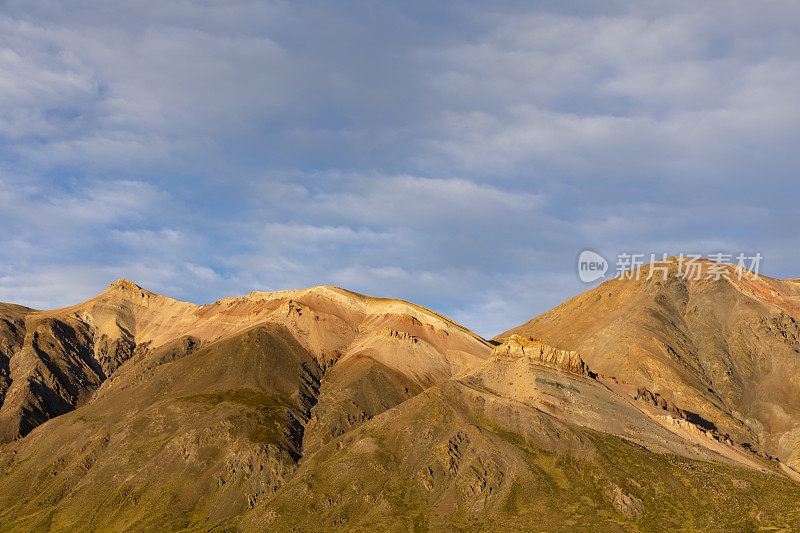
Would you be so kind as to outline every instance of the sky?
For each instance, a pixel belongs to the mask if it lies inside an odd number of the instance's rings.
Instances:
[[[45,309],[73,304],[100,293],[116,278],[127,278],[159,294],[201,304],[254,291],[334,285],[370,295],[401,298],[429,307],[488,337],[515,326],[598,284],[581,283],[575,266],[581,250],[595,250],[614,264],[619,253],[761,253],[761,272],[776,277],[800,277],[800,31],[800,3],[783,0],[742,2],[556,1],[527,2],[215,1],[0,0],[0,300]]]

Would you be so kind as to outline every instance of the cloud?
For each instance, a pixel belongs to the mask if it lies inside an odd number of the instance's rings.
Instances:
[[[481,217],[494,213],[500,208],[510,213],[535,209],[541,205],[541,198],[536,194],[520,191],[505,191],[496,187],[460,178],[431,178],[406,175],[396,176],[379,176],[348,176],[343,180],[339,177],[333,178],[337,182],[335,188],[328,187],[310,198],[311,210],[330,216],[349,217],[360,223],[378,225],[409,225],[418,227],[444,223],[457,224],[459,219]]]
[[[757,15],[771,31],[745,30],[743,24],[753,14],[744,9],[734,10],[738,16],[700,8],[687,10],[677,3],[673,14],[631,12],[588,18],[565,14],[535,13],[512,17],[497,24],[479,40],[423,52],[427,63],[438,69],[431,79],[432,86],[457,102],[435,116],[430,133],[422,142],[437,165],[517,176],[539,166],[565,173],[626,179],[654,174],[661,179],[671,179],[679,172],[703,172],[701,178],[716,177],[751,163],[746,154],[755,141],[761,149],[787,153],[786,136],[797,137],[797,54],[790,48],[800,43],[791,28],[778,20],[782,11],[776,4],[771,6],[771,18]],[[726,24],[735,25],[744,35],[731,34]],[[796,9],[785,7],[786,14],[797,16]],[[742,48],[735,53],[727,53],[729,48]]]
[[[162,229],[155,231],[151,230],[111,229],[109,233],[110,238],[132,247],[141,248],[149,252],[164,251],[168,249],[174,249],[175,247],[185,245],[187,238],[185,234],[180,231],[169,229]]]
[[[534,5],[463,3],[344,4],[240,1],[115,4],[86,0],[71,2],[5,1],[0,21],[0,299],[47,307],[91,296],[117,277],[128,277],[154,290],[187,300],[204,301],[257,289],[281,289],[326,283],[415,301],[447,313],[488,336],[513,326],[584,289],[573,272],[575,257],[585,247],[603,252],[762,251],[767,273],[797,277],[798,186],[800,127],[798,7],[793,3],[660,2],[541,2]]]
[[[117,180],[113,181],[97,181],[84,184],[77,190],[53,190],[47,186],[36,184],[15,183],[8,179],[2,179],[0,183],[0,207],[4,224],[8,228],[17,227],[19,231],[38,232],[43,239],[50,235],[59,239],[68,233],[84,231],[95,225],[108,225],[128,219],[135,219],[151,209],[157,209],[163,198],[163,193],[149,183],[138,181]]]

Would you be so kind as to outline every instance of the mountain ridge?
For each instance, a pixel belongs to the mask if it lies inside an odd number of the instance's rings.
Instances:
[[[787,416],[762,417],[772,409],[793,409],[792,386],[764,362],[769,347],[773,365],[793,362],[792,312],[796,290],[773,280],[736,287],[724,282],[698,283],[673,276],[663,280],[611,280],[490,341],[439,314],[403,300],[370,297],[332,286],[250,294],[198,305],[161,296],[123,279],[81,304],[47,312],[0,304],[0,437],[0,531],[45,529],[228,530],[472,529],[493,526],[508,529],[571,529],[583,527],[623,530],[800,528],[800,479]]]
[[[470,365],[471,352],[489,351],[489,345],[479,336],[434,312],[402,300],[374,298],[335,287],[321,286],[298,290],[270,292],[252,292],[246,296],[225,298],[205,305],[198,305],[155,294],[128,280],[120,279],[109,285],[107,290],[79,304],[53,310],[38,310],[14,307],[17,321],[22,320],[35,338],[59,328],[76,337],[81,349],[53,345],[44,362],[36,346],[26,353],[30,361],[26,372],[17,364],[13,373],[9,370],[3,394],[10,388],[15,402],[13,411],[5,402],[0,408],[0,426],[6,424],[5,441],[25,433],[31,426],[78,405],[118,367],[140,350],[161,346],[177,338],[190,336],[203,343],[222,339],[266,321],[291,323],[292,328],[312,328],[302,338],[308,348],[321,358],[342,356],[359,335],[358,327],[370,334],[384,327],[415,332],[424,343],[417,352],[436,351],[439,344],[450,359],[444,366],[427,369],[423,352],[417,357],[416,378],[426,382],[441,378],[451,371],[447,365]],[[69,372],[60,368],[58,361],[69,367],[82,366],[78,384],[70,383]],[[26,423],[19,414],[35,404],[38,415]],[[48,409],[43,396],[62,398],[57,409]],[[455,332],[454,341],[437,338],[437,332],[448,334]],[[383,362],[396,366],[400,362],[389,359]],[[320,331],[319,320],[329,323]],[[80,354],[68,360],[67,352]],[[32,337],[27,342],[32,346],[36,343]],[[303,316],[303,308],[312,309]]]

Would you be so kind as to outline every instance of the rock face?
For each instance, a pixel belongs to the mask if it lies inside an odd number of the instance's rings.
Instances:
[[[10,365],[10,360],[13,354],[19,351],[23,344],[26,334],[26,329],[24,317],[32,310],[23,307],[6,304],[0,304],[0,407],[11,384]]]
[[[12,353],[9,359],[9,384],[0,407],[0,439],[7,441],[26,435],[33,428],[50,418],[60,415],[73,409],[87,398],[100,384],[104,378],[99,362],[94,358],[91,332],[83,323],[71,320],[63,321],[51,318],[29,319],[25,327],[25,336],[18,350]]]
[[[687,418],[687,412],[679,408],[670,401],[662,397],[658,393],[654,393],[643,387],[638,387],[635,397],[636,400],[642,400],[671,413],[681,418]]]
[[[420,339],[415,336],[405,332],[396,331],[396,330],[388,328],[381,328],[376,334],[383,337],[392,338],[413,343],[418,343]]]
[[[615,509],[629,519],[636,519],[640,517],[644,511],[643,503],[640,499],[625,493],[619,486],[612,484],[607,493],[609,496]]]
[[[591,374],[589,368],[575,351],[561,350],[548,345],[531,337],[524,337],[517,335],[513,335],[500,345],[494,348],[492,356],[526,357],[543,364],[570,372],[585,375]]]

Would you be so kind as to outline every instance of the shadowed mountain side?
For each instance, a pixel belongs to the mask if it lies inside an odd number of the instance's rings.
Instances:
[[[8,384],[0,406],[0,442],[12,440],[25,435],[32,429],[46,420],[70,411],[87,400],[91,394],[115,368],[135,350],[133,343],[124,338],[113,341],[110,346],[105,337],[96,342],[91,330],[84,322],[70,318],[60,320],[46,316],[28,315],[24,325],[24,338],[9,358],[7,379]],[[5,334],[6,343],[9,337]]]
[[[704,261],[700,263],[700,278],[705,278],[714,269],[722,269],[729,279],[699,279],[678,276],[679,260],[671,259],[667,280],[660,271],[648,280],[649,266],[643,267],[634,279],[614,278],[497,337],[500,341],[514,334],[535,337],[560,348],[578,351],[592,369],[601,374],[646,387],[680,408],[690,410],[739,442],[746,443],[797,467],[800,463],[800,291],[798,280],[778,280],[763,276],[753,280],[746,274],[740,279],[737,267]]]
[[[416,382],[367,356],[360,356],[347,359],[334,366],[325,376],[318,403],[312,408],[310,421],[306,427],[303,444],[303,456],[307,457],[332,440],[364,422],[414,396],[423,390]]]
[[[25,317],[35,311],[25,307],[9,304],[0,304],[0,442],[7,440],[20,431],[13,431],[13,422],[3,424],[2,419],[2,407],[12,383],[10,363],[12,356],[23,348],[26,335]]]

